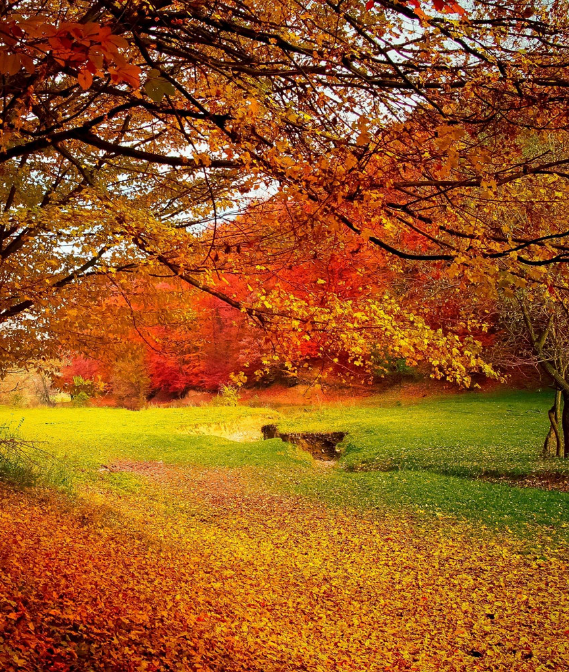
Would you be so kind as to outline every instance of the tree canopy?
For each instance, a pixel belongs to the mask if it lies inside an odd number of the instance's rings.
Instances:
[[[50,0],[5,4],[0,22],[1,136],[0,308],[2,361],[26,361],[46,345],[48,332],[64,339],[84,332],[80,307],[133,276],[174,276],[242,311],[266,329],[297,334],[288,351],[317,332],[331,334],[356,362],[372,342],[385,337],[410,356],[428,359],[439,373],[467,382],[469,370],[486,370],[464,324],[483,330],[483,318],[463,315],[462,333],[436,325],[425,296],[406,302],[379,278],[374,292],[359,291],[384,273],[398,278],[416,266],[422,277],[439,279],[458,291],[474,284],[480,302],[499,289],[511,293],[538,282],[561,301],[567,286],[569,224],[567,220],[569,48],[569,8],[566,2],[478,2],[463,8],[455,2],[299,2],[101,1],[72,3]],[[332,251],[368,280],[350,298],[315,275],[319,258],[329,258]],[[288,267],[316,262],[301,281],[311,292],[291,292],[290,272],[281,262],[288,255]]]

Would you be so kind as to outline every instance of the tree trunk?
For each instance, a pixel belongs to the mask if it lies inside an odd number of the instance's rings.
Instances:
[[[549,409],[548,414],[550,425],[549,431],[545,440],[542,453],[544,457],[562,456],[563,452],[563,446],[561,434],[561,408],[562,394],[561,390],[556,390],[554,402],[553,406]]]
[[[563,389],[563,411],[562,416],[563,438],[563,450],[558,453],[559,457],[569,458],[569,391]]]
[[[54,407],[55,405],[51,398],[50,393],[45,377],[40,373],[41,384],[42,382],[43,401],[47,406]]]

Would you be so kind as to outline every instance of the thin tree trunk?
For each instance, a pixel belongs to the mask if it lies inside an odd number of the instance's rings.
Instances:
[[[563,411],[562,416],[563,438],[563,450],[558,453],[560,457],[569,458],[569,391],[564,389],[563,392]]]
[[[40,374],[40,378],[42,386],[42,392],[41,396],[43,397],[42,401],[48,406],[52,407],[56,404],[51,400],[50,393],[46,380],[43,374]]]
[[[562,394],[561,390],[556,390],[554,402],[553,406],[549,409],[548,414],[550,425],[549,431],[545,440],[543,448],[543,457],[561,456],[563,453],[563,447],[561,433],[561,408]]]

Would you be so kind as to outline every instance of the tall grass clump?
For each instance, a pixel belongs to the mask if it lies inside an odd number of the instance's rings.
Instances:
[[[239,389],[232,385],[222,385],[217,396],[212,400],[211,404],[215,406],[223,406],[234,407],[239,405],[240,399]]]
[[[10,422],[0,427],[0,483],[2,482],[21,487],[28,487],[40,485],[49,485],[59,487],[70,487],[70,477],[63,464],[52,455],[38,446],[36,442],[24,439],[20,434],[20,430],[23,420],[18,423]]]

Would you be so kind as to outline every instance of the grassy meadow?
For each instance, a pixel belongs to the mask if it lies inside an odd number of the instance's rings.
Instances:
[[[455,516],[503,529],[514,526],[516,534],[533,536],[537,530],[561,539],[569,535],[569,493],[533,487],[511,487],[551,473],[569,477],[569,466],[558,459],[543,460],[539,454],[547,426],[550,393],[511,392],[504,394],[464,394],[405,405],[391,403],[384,407],[372,399],[355,406],[292,407],[278,410],[263,408],[206,406],[178,408],[151,408],[138,412],[112,408],[0,409],[0,424],[20,424],[19,434],[57,457],[53,477],[70,486],[92,481],[112,488],[137,479],[105,468],[117,460],[160,461],[176,465],[252,470],[270,488],[296,492],[334,504],[373,509],[377,507],[406,507],[423,514]],[[324,432],[341,430],[349,433],[342,445],[342,455],[335,468],[323,468],[306,453],[277,439],[262,442],[260,427],[275,422],[284,431]]]
[[[569,667],[569,648],[562,624],[569,613],[567,569],[569,530],[569,468],[560,460],[540,458],[550,393],[510,392],[492,395],[469,393],[405,405],[371,398],[354,405],[279,408],[219,407],[150,408],[137,412],[108,408],[0,408],[0,425],[18,427],[18,434],[54,456],[37,458],[48,469],[31,489],[0,485],[0,523],[3,527],[0,600],[0,661],[6,670],[386,670],[542,670]],[[260,427],[271,422],[286,431],[348,431],[338,463],[324,463],[280,439],[261,440]]]

